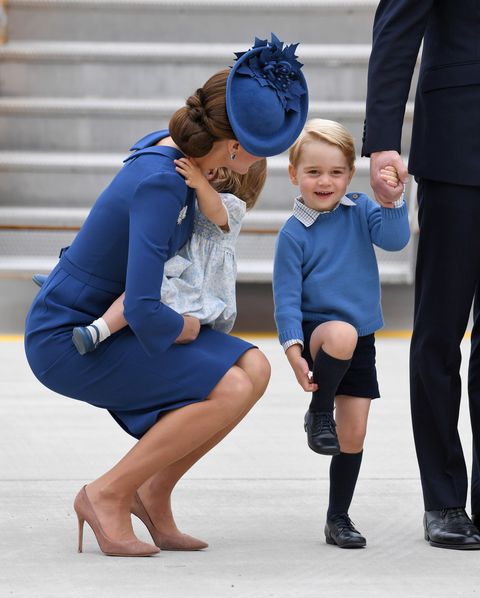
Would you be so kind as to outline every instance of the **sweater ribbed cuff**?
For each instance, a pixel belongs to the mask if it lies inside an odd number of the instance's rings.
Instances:
[[[300,342],[303,347],[303,331],[301,327],[299,328],[294,328],[283,330],[279,330],[279,340],[282,346],[286,343],[294,339],[296,342]]]
[[[402,202],[404,203],[398,207],[390,208],[386,208],[381,206],[382,217],[386,220],[391,220],[402,219],[408,216],[408,210],[406,202]]]

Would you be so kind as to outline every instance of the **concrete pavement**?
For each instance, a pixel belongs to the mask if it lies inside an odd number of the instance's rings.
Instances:
[[[134,442],[102,411],[52,393],[37,382],[24,360],[22,340],[4,340],[0,345],[2,383],[0,387],[0,417],[2,424],[0,459],[0,598],[88,597],[227,598],[303,598],[323,596],[370,598],[473,596],[480,593],[480,551],[465,552],[431,549],[423,539],[421,494],[412,440],[408,401],[408,339],[379,338],[376,345],[382,398],[373,403],[360,480],[350,513],[358,528],[366,535],[368,544],[365,550],[348,551],[324,544],[323,529],[327,498],[329,458],[313,454],[306,445],[302,422],[308,398],[299,388],[275,338],[256,338],[256,342],[272,362],[273,374],[267,394],[245,421],[183,479],[174,495],[174,507],[179,527],[210,542],[210,548],[200,553],[163,552],[149,559],[125,559],[102,556],[87,525],[83,555],[76,552],[76,519],[71,503],[80,486],[107,470]],[[460,425],[468,463],[471,450],[467,407],[464,399]],[[138,536],[148,539],[147,531],[136,524]]]

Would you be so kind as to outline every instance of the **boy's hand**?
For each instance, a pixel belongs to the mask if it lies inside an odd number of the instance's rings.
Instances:
[[[380,170],[380,178],[390,187],[397,190],[398,194],[395,200],[396,201],[401,198],[404,191],[404,187],[401,182],[396,168],[392,165],[388,165]],[[390,208],[394,207],[392,203],[384,204],[381,202],[384,207]]]
[[[314,392],[318,389],[318,385],[312,382],[311,380],[309,368],[307,361],[303,358],[298,359],[300,360],[291,363],[292,368],[294,372],[298,382],[305,392]]]
[[[286,352],[287,358],[294,372],[298,382],[303,389],[307,392],[313,392],[318,390],[318,385],[311,381],[308,363],[301,355],[301,347],[298,343],[289,347]]]
[[[394,166],[386,166],[380,170],[380,176],[390,187],[395,188],[399,183],[399,178],[397,170]]]
[[[176,166],[176,171],[182,175],[185,179],[186,183],[190,188],[197,189],[201,187],[202,185],[209,184],[207,179],[200,169],[194,161],[188,158],[181,158],[174,161]]]

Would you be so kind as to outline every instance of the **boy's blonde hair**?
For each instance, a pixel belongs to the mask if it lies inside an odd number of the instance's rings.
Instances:
[[[215,177],[211,182],[212,187],[219,193],[231,193],[243,200],[246,204],[247,210],[250,210],[256,203],[265,183],[267,170],[267,163],[265,157],[253,164],[245,175],[233,172],[226,168],[218,168]]]
[[[304,145],[310,141],[319,140],[336,146],[340,148],[346,159],[350,170],[354,170],[355,158],[356,158],[354,140],[351,134],[344,126],[337,122],[329,120],[316,118],[308,120],[296,141],[291,147],[289,151],[289,160],[291,165],[295,168],[297,168]]]

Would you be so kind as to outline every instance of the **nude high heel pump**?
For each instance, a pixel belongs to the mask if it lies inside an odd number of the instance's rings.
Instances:
[[[110,556],[140,557],[153,555],[161,551],[157,547],[139,540],[132,540],[124,542],[115,542],[109,539],[103,530],[90,501],[86,493],[86,486],[84,486],[77,495],[74,502],[74,508],[78,518],[79,533],[78,540],[78,552],[81,553],[83,549],[83,530],[85,521],[88,523],[94,533],[100,548],[103,553]]]
[[[131,512],[143,522],[147,528],[154,542],[161,550],[172,551],[197,551],[208,547],[209,544],[184,533],[179,536],[171,536],[160,533],[153,523],[140,498],[137,492],[135,494]]]

